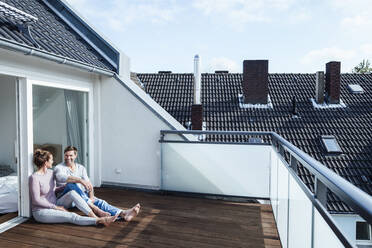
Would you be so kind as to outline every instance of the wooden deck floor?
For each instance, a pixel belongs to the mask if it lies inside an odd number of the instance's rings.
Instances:
[[[206,199],[164,195],[110,188],[97,188],[96,195],[119,207],[126,208],[140,202],[142,206],[142,210],[137,218],[129,223],[118,221],[108,227],[84,226],[77,226],[69,224],[39,224],[32,219],[5,232],[0,235],[0,247],[106,247],[207,247],[253,247],[257,248],[261,247],[280,248],[280,243],[270,205],[265,205],[249,203],[238,203]]]
[[[9,220],[18,216],[18,212],[14,212],[14,213],[1,214],[0,217],[0,224],[1,224]]]

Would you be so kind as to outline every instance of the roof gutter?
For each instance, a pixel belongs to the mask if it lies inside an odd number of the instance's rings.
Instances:
[[[6,40],[0,38],[0,48],[4,48],[10,50],[23,53],[23,54],[37,57],[45,59],[61,64],[69,65],[70,66],[90,72],[106,76],[112,77],[118,81],[122,85],[125,87],[138,99],[148,108],[163,121],[172,129],[177,129],[156,110],[144,100],[140,97],[129,87],[128,87],[116,72],[100,68],[72,59],[57,55],[31,47]]]
[[[116,73],[112,71],[90,65],[89,64],[72,59],[59,55],[54,54],[35,48],[25,45],[14,42],[0,38],[0,47],[3,48],[14,51],[23,53],[23,54],[37,57],[49,60],[60,64],[64,64],[81,69],[86,71],[103,75],[113,77]]]

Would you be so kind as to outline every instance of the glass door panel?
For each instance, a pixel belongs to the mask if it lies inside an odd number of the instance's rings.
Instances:
[[[78,156],[75,162],[82,164],[88,169],[88,114],[87,93],[83,92],[57,88],[43,86],[33,85],[33,127],[34,149],[39,148],[50,151],[54,156],[55,165],[59,163],[63,162],[63,150],[70,145],[75,146],[78,150]]]
[[[17,78],[4,75],[0,75],[0,152],[0,224],[4,223],[13,218],[18,216],[18,201],[19,193],[18,164],[17,156],[18,158],[17,117],[17,103],[16,90]]]

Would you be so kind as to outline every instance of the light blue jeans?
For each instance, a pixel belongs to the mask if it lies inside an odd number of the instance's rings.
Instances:
[[[32,213],[35,220],[42,223],[70,223],[78,225],[96,225],[96,218],[89,217],[85,216],[81,216],[75,213],[71,212],[67,212],[54,209],[40,209],[42,210],[37,210]],[[74,191],[70,191],[58,199],[56,205],[61,206],[67,208],[74,202],[77,208],[86,214],[88,214],[91,210],[87,203]]]
[[[113,216],[121,212],[122,210],[116,207],[111,205],[104,200],[103,200],[96,197],[95,196],[93,204],[102,210],[111,214],[111,216]],[[60,199],[68,192],[74,191],[77,192],[78,196],[79,194],[83,200],[87,203],[91,202],[91,201],[88,195],[85,191],[82,191],[80,187],[75,183],[67,183],[62,194],[62,196]]]

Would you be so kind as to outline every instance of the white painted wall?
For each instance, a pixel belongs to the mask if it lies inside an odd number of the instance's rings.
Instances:
[[[14,169],[16,169],[15,159],[15,155],[16,127],[16,78],[4,75],[0,75],[0,139],[0,165],[10,165]]]
[[[124,78],[130,78],[130,58],[123,52],[119,50],[120,52],[119,69],[119,75]]]
[[[135,95],[141,96],[151,108],[160,113],[175,127],[180,130],[184,130],[183,126],[181,125],[137,86],[131,80],[125,79],[128,88],[124,87],[113,78],[103,78],[100,87],[101,92],[100,96],[101,108],[100,112],[101,138],[101,165],[102,179],[103,183],[113,183],[136,187],[146,188],[159,189],[160,185],[160,130],[165,129],[170,129],[171,127],[148,107],[145,106]]]
[[[332,214],[332,216],[336,222],[340,227],[344,235],[355,245],[359,244],[366,245],[365,247],[372,247],[372,242],[364,241],[356,241],[356,222],[358,221],[365,222],[365,220],[358,215],[352,214]]]

